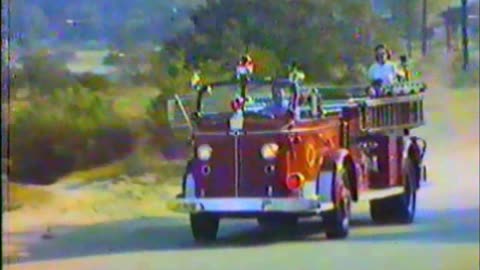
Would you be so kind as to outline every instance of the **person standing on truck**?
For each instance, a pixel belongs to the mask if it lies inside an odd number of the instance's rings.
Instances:
[[[201,87],[200,86],[201,78],[201,74],[199,69],[194,69],[193,72],[190,82],[190,87],[195,91],[199,91]]]
[[[250,76],[253,72],[253,62],[250,56],[248,55],[244,55],[242,56],[241,56],[240,60],[236,68],[236,76],[238,80],[241,76]]]
[[[397,76],[403,77],[402,71],[397,68],[396,64],[389,60],[390,56],[389,57],[389,52],[385,45],[380,44],[375,47],[374,53],[375,51],[375,62],[370,67],[368,71],[368,79],[372,82],[380,82],[382,86],[390,85],[396,81]]]
[[[239,96],[240,96],[245,99],[245,103],[249,103],[253,102],[253,100],[248,94],[247,84],[250,80],[254,70],[254,65],[251,57],[247,54],[240,56],[240,60],[236,68],[235,74],[235,78],[240,81],[239,86]]]
[[[400,56],[400,65],[404,74],[404,78],[407,82],[408,81],[410,80],[412,75],[411,74],[407,61],[407,57],[405,55],[401,55],[403,56]]]
[[[290,66],[289,68],[289,72],[288,76],[290,81],[295,82],[303,82],[305,79],[305,74],[299,67],[298,63],[295,61],[293,61]]]

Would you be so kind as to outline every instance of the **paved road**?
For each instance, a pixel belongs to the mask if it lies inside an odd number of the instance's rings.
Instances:
[[[440,91],[430,98],[427,104],[429,126],[417,132],[428,139],[429,145],[427,160],[429,167],[429,176],[432,186],[420,192],[417,218],[415,224],[408,226],[375,226],[369,220],[366,204],[356,205],[351,235],[347,240],[335,241],[325,241],[319,222],[308,222],[300,226],[305,233],[293,239],[278,239],[258,230],[252,221],[227,221],[222,224],[219,243],[208,247],[195,246],[192,242],[187,221],[181,216],[159,219],[143,219],[79,228],[64,236],[42,241],[31,248],[29,262],[12,265],[6,269],[53,269],[57,270],[92,269],[137,269],[141,270],[154,269],[277,269],[300,270],[307,269],[406,270],[474,270],[479,268],[479,154],[478,147],[479,125],[478,90],[464,93]]]

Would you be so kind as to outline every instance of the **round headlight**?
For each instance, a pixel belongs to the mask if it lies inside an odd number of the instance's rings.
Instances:
[[[212,149],[209,145],[205,144],[201,145],[197,148],[197,158],[203,161],[206,161],[210,159],[212,153]]]
[[[274,159],[277,155],[279,150],[279,146],[277,144],[273,143],[269,143],[262,146],[261,151],[262,158],[267,159],[267,160]]]

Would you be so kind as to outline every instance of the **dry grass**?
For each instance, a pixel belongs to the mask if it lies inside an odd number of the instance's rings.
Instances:
[[[8,182],[6,183],[7,189],[7,197],[4,206],[4,210],[11,211],[19,209],[23,207],[33,207],[45,204],[51,201],[52,197],[50,192],[47,191],[40,188]]]
[[[151,149],[144,142],[140,142],[135,152],[126,158],[106,165],[86,170],[78,171],[73,172],[59,179],[59,182],[64,183],[89,184],[89,183],[107,181],[124,177],[136,177],[148,174],[153,174],[157,176],[160,183],[179,183],[187,161],[170,162],[162,160],[159,156],[158,152]]]
[[[59,226],[79,226],[95,224],[110,221],[114,221],[146,217],[156,217],[168,215],[165,203],[166,199],[173,198],[175,194],[179,192],[179,185],[184,166],[184,162],[171,163],[162,161],[141,153],[136,153],[127,159],[93,169],[75,172],[65,177],[53,186],[38,188],[15,184],[8,184],[11,205],[18,204],[22,206],[4,215],[4,228],[2,233],[6,241],[2,241],[3,251],[3,260],[13,262],[21,257],[28,256],[25,248],[30,244],[17,241],[9,240],[8,234],[35,231],[38,235],[43,235],[51,228],[55,228]],[[54,230],[51,234],[55,237],[60,233]],[[128,171],[137,173],[137,175],[128,175]]]
[[[99,223],[148,217],[159,217],[169,214],[165,205],[165,199],[173,197],[178,190],[177,186],[164,185],[157,183],[155,177],[150,176],[153,180],[145,181],[145,177],[133,178],[127,178],[119,182],[105,182],[103,186],[96,183],[71,190],[58,188],[50,194],[41,192],[32,193],[28,188],[16,186],[14,191],[20,195],[22,202],[26,200],[37,203],[38,208],[23,208],[17,211],[9,212],[3,217],[2,244],[3,252],[2,257],[5,262],[12,263],[23,257],[29,257],[27,247],[35,241],[46,236],[55,238],[63,233],[54,228],[65,227],[86,226]],[[34,233],[33,239],[17,239],[14,234]],[[50,203],[46,204],[40,202],[47,197]]]
[[[87,183],[95,181],[108,180],[118,177],[124,173],[124,161],[118,161],[102,166],[85,170],[77,171],[71,173],[61,178],[59,182],[66,182],[64,181],[83,183]]]
[[[114,111],[123,117],[127,119],[134,120],[143,119],[147,117],[146,110],[149,104],[151,99],[158,95],[158,91],[154,88],[146,87],[135,87],[137,88],[124,89],[116,90],[115,93],[112,93],[110,98],[112,98],[113,106]]]

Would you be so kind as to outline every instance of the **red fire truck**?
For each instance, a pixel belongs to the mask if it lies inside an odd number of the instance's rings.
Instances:
[[[331,239],[348,237],[352,203],[367,200],[370,204],[370,213],[373,220],[380,223],[412,223],[416,209],[417,191],[426,179],[426,170],[423,161],[426,145],[425,141],[411,134],[410,130],[424,125],[423,100],[426,87],[423,83],[405,81],[383,88],[383,96],[370,97],[364,87],[337,88],[302,85],[287,79],[257,79],[244,77],[232,81],[218,82],[202,85],[197,95],[177,97],[168,104],[171,124],[179,124],[178,117],[183,117],[192,134],[193,158],[188,162],[183,181],[181,194],[167,203],[170,210],[189,214],[192,234],[196,241],[212,241],[216,239],[220,218],[256,218],[260,226],[269,229],[282,228],[293,232],[300,217],[321,216],[326,236]]]

